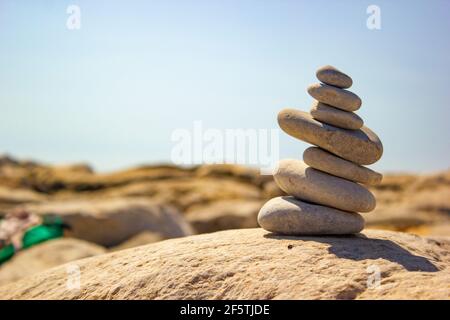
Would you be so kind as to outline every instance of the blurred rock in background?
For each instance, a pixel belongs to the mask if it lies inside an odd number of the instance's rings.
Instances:
[[[105,174],[95,173],[88,165],[52,166],[30,161],[20,161],[10,157],[0,157],[0,218],[11,209],[21,207],[40,215],[54,215],[62,218],[63,222],[70,227],[67,237],[76,238],[65,243],[66,238],[48,241],[16,254],[13,258],[0,266],[0,284],[12,281],[37,271],[73,260],[110,251],[121,250],[166,239],[185,236],[195,233],[207,233],[221,230],[257,227],[256,217],[261,206],[267,200],[283,193],[274,182],[272,176],[262,176],[257,169],[235,165],[206,165],[186,168],[169,165],[148,165]],[[377,207],[375,211],[364,215],[367,221],[366,228],[384,229],[414,233],[419,235],[450,236],[450,171],[427,175],[399,174],[386,174],[381,185],[371,188],[377,199]],[[40,260],[31,264],[30,260]]]

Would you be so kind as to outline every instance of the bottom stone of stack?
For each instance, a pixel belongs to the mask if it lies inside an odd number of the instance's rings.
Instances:
[[[268,231],[280,234],[291,235],[328,235],[351,234],[360,232],[364,227],[364,219],[360,214],[353,212],[349,212],[301,201],[291,196],[284,196],[271,199],[260,209],[258,216],[258,222],[261,227]]]

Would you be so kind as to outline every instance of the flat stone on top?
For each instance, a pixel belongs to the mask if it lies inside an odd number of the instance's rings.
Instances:
[[[334,67],[329,65],[327,65],[318,69],[316,73],[316,77],[322,82],[326,84],[345,89],[351,87],[353,81],[352,81],[351,77]]]

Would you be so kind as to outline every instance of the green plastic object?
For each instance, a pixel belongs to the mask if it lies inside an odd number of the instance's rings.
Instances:
[[[0,264],[8,260],[14,255],[15,251],[14,246],[10,244],[10,245],[7,246],[1,249],[0,250]]]
[[[58,238],[63,236],[63,229],[61,225],[39,225],[28,230],[25,234],[23,238],[23,242],[22,248],[25,249],[30,247],[36,244],[52,239]]]
[[[58,217],[44,217],[43,224],[33,227],[27,230],[23,237],[22,242],[22,249],[25,249],[48,240],[58,238],[63,236],[64,230],[62,220]],[[1,249],[0,250],[0,264],[8,260],[15,254],[15,247],[11,244]]]

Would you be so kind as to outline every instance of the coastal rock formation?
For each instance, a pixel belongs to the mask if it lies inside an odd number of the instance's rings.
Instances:
[[[135,247],[149,244],[164,240],[166,239],[158,233],[149,231],[145,231],[135,235],[118,245],[113,247],[110,247],[109,250],[111,252],[128,249],[131,248]]]
[[[251,228],[258,227],[256,219],[260,208],[262,204],[262,200],[245,200],[237,199],[235,200],[223,200],[215,201],[209,204],[192,206],[185,214],[186,219],[192,226],[197,233],[205,233],[219,231],[228,229]]]
[[[67,167],[63,170],[37,162],[22,161],[7,157],[0,157],[0,217],[15,207],[33,204],[73,201],[89,202],[93,199],[107,201],[117,198],[133,199],[137,197],[162,204],[168,204],[177,209],[183,215],[195,209],[208,207],[212,210],[221,210],[214,203],[228,200],[245,202],[266,201],[272,198],[286,195],[278,186],[270,175],[261,176],[257,169],[235,165],[204,165],[194,168],[183,168],[172,166],[150,165],[116,171],[107,174],[94,172],[87,166],[83,165]],[[313,147],[305,149],[303,157],[305,163],[327,173],[364,184],[376,198],[377,206],[374,211],[362,214],[366,221],[366,228],[378,228],[416,233],[422,235],[450,235],[450,171],[419,174],[411,173],[386,173],[380,183],[381,174],[369,169],[334,155],[328,151],[317,152],[319,148]],[[213,211],[211,216],[218,216]]]
[[[64,264],[68,262],[105,253],[106,249],[100,246],[81,240],[70,238],[62,238],[48,241],[32,247],[26,250],[20,251],[13,256],[10,260],[1,265],[0,270],[0,286],[40,272],[50,268]]]
[[[85,259],[74,262],[80,268],[82,280],[80,289],[67,288],[67,266],[57,267],[4,286],[0,287],[0,299],[448,299],[450,295],[450,240],[425,238],[408,234],[385,231],[366,230],[361,234],[353,236],[281,236],[259,229],[241,229],[168,240],[127,250]],[[377,271],[381,281],[377,282]]]
[[[57,216],[61,218],[63,223],[69,227],[67,234],[72,237],[84,240],[108,247],[117,245],[137,234],[144,231],[150,231],[157,232],[166,238],[180,237],[192,234],[192,230],[190,226],[175,208],[168,205],[164,205],[144,199],[134,198],[116,198],[114,199],[56,201],[43,204],[25,207],[31,212],[45,216]]]

